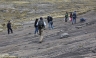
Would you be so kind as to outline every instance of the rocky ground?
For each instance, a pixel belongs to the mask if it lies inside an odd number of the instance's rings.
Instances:
[[[65,24],[64,19],[65,18],[54,18],[54,28],[53,30],[49,30],[47,25],[46,28],[44,31],[44,41],[42,43],[38,43],[39,39],[39,35],[34,35],[34,25],[32,24],[22,25],[24,26],[18,29],[13,29],[14,33],[13,34],[9,34],[8,36],[7,31],[0,32],[0,54],[8,53],[8,54],[16,56],[23,58],[91,58],[96,56],[96,18],[95,20],[96,16],[96,11],[91,10],[93,11],[91,11],[86,13],[82,15],[79,15],[77,18],[77,24],[72,25],[70,21],[66,22]],[[68,33],[69,35],[69,37],[67,38],[63,38],[59,37],[64,33]],[[81,19],[82,17],[86,19],[86,22],[80,23],[79,21],[80,17]],[[76,28],[79,26],[81,28]],[[46,19],[45,20],[46,22]]]

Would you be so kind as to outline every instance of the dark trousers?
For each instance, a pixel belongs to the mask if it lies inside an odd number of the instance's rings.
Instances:
[[[37,33],[38,35],[38,27],[35,27],[35,31],[34,34],[36,34]]]
[[[9,35],[11,31],[12,34],[13,32],[12,28],[8,28],[8,33]]]
[[[72,20],[72,24],[76,24],[76,18],[73,18]]]
[[[67,22],[68,18],[65,18],[65,22]]]

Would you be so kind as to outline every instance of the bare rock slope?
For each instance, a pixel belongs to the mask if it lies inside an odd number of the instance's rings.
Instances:
[[[72,25],[70,21],[66,23],[64,22],[64,18],[55,18],[54,21],[54,28],[53,30],[49,30],[46,25],[46,30],[44,30],[44,41],[40,44],[39,42],[38,44],[39,38],[39,36],[34,36],[34,28],[33,24],[29,25],[23,26],[23,28],[18,29],[14,30],[14,33],[9,35],[7,35],[7,31],[1,32],[0,35],[0,54],[7,53],[11,55],[13,55],[23,58],[84,58],[88,57],[93,58],[91,57],[96,56],[96,18],[95,20],[96,16],[96,15],[95,11],[91,11],[87,13],[82,15],[78,16],[77,20],[77,24]],[[63,33],[69,33],[70,37],[66,38],[62,38],[61,40],[60,35]],[[83,17],[84,18],[86,18],[86,22],[82,23],[79,22],[79,19]],[[76,26],[82,26],[82,28],[76,28]]]

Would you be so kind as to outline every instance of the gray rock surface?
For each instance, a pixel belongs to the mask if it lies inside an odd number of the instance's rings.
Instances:
[[[63,19],[64,18],[57,18],[53,19],[54,23],[54,26],[55,28],[51,30],[48,29],[44,30],[44,38],[42,43],[39,43],[39,39],[40,37],[39,35],[35,36],[34,35],[34,24],[30,24],[28,25],[24,28],[17,29],[13,30],[14,32],[13,34],[9,34],[8,36],[7,31],[1,32],[0,33],[0,54],[9,53],[7,54],[13,55],[17,55],[18,57],[25,58],[83,58],[96,56],[96,28],[96,20],[91,18],[96,18],[96,12],[92,11],[91,11],[87,13],[79,16],[78,17],[77,19],[77,24],[72,25],[71,23],[67,22],[65,23]],[[94,24],[88,25],[79,29],[76,29],[75,26],[79,25],[80,27],[81,23],[78,23],[79,22],[78,18],[79,19],[82,17],[88,18],[89,23],[94,22]],[[64,33],[69,33],[70,35],[71,36],[66,39],[67,38],[64,38],[60,39],[60,35]],[[47,29],[48,25],[48,23],[46,26]],[[57,33],[60,32],[62,33]],[[86,34],[84,33],[87,32]],[[93,15],[94,13],[94,17]],[[85,22],[84,24],[86,24]],[[29,27],[30,26],[32,27]]]

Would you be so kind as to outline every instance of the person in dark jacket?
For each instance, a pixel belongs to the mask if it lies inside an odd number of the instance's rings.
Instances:
[[[50,16],[48,16],[47,19],[49,25],[49,29],[53,29],[53,18]]]
[[[43,33],[45,25],[42,17],[40,17],[40,20],[38,22],[38,27],[40,38],[39,43],[42,43],[43,39]]]
[[[38,24],[37,26],[38,22],[38,19],[36,19],[34,24],[35,30],[34,34],[38,34]]]
[[[73,15],[72,24],[76,24],[76,17],[77,19],[76,11],[74,11],[72,17]]]
[[[68,12],[66,12],[65,17],[65,22],[69,21],[68,20]]]
[[[11,22],[9,21],[8,20],[7,27],[8,34],[10,34],[10,30],[12,34],[13,32],[13,31],[11,27]]]
[[[48,16],[47,18],[48,24],[50,20],[50,16]]]

